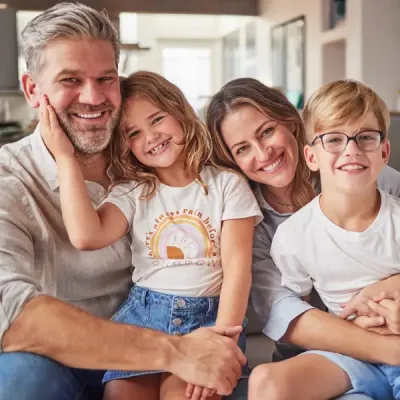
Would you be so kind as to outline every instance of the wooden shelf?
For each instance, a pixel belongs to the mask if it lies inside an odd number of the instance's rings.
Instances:
[[[136,51],[149,51],[150,49],[150,47],[141,47],[139,43],[122,43],[121,46],[121,50]]]

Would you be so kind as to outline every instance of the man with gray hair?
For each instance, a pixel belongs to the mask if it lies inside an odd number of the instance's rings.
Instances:
[[[101,384],[102,370],[165,370],[190,383],[216,389],[219,394],[228,395],[235,386],[245,359],[235,342],[227,336],[238,334],[240,327],[228,330],[200,329],[182,338],[138,327],[115,323],[109,320],[129,291],[131,284],[131,257],[128,239],[124,238],[109,247],[94,251],[78,251],[70,243],[62,220],[56,163],[40,138],[40,125],[32,135],[16,143],[4,146],[0,152],[0,299],[0,399],[36,400],[101,399],[103,389]],[[44,95],[54,108],[62,126],[72,142],[94,204],[99,204],[110,182],[106,150],[117,122],[121,103],[118,72],[119,44],[116,31],[105,14],[78,3],[61,3],[49,9],[31,21],[23,31],[24,50],[28,72],[22,78],[24,93],[29,105],[37,109]]]

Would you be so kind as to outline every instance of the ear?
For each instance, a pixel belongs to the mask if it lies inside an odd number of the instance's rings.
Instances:
[[[319,170],[319,168],[316,156],[315,151],[313,147],[309,145],[305,145],[304,150],[304,155],[306,160],[307,166],[308,164],[309,169],[315,172]]]
[[[382,157],[384,161],[385,164],[389,163],[388,162],[391,150],[390,140],[385,140],[382,145]]]
[[[24,73],[21,80],[24,93],[26,99],[29,105],[33,108],[38,108],[40,105],[40,95],[38,87],[35,82],[31,75],[28,73]]]

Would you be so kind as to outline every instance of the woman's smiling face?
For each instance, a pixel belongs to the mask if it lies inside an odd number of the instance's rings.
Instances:
[[[298,162],[298,146],[293,131],[287,126],[274,121],[254,107],[249,105],[241,105],[225,116],[220,127],[223,138],[234,159],[245,175],[252,180],[270,186],[280,188],[287,187],[293,180]]]

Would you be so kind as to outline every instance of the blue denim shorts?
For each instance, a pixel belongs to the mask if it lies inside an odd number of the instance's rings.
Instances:
[[[219,297],[185,297],[166,294],[135,286],[131,290],[128,297],[111,319],[114,321],[156,330],[170,334],[179,336],[187,334],[199,328],[204,327],[214,326],[216,321],[219,303]],[[160,373],[164,371],[122,371],[108,370],[103,377],[103,383],[117,379],[125,379],[137,376],[149,374]],[[245,351],[246,340],[245,331],[243,330],[238,343],[243,352]],[[243,367],[243,377],[248,376],[248,367]]]
[[[341,354],[324,351],[308,351],[301,354],[315,354],[323,356],[336,364],[347,373],[351,381],[352,389],[345,393],[350,394],[356,393],[368,395],[375,400],[400,400],[400,366],[394,366],[364,362]]]

